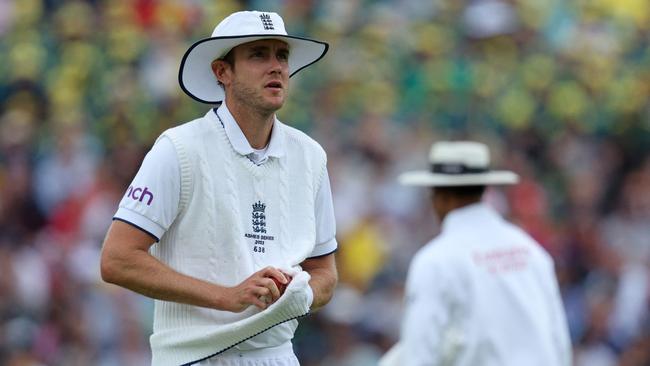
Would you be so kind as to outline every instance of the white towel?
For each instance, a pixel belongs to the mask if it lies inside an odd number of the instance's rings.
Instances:
[[[309,285],[310,275],[304,271],[287,271],[293,278],[280,298],[266,309],[234,323],[223,325],[209,325],[162,331],[151,336],[151,343],[154,356],[151,365],[169,366],[190,365],[218,354],[281,323],[307,315],[313,300],[313,292]]]

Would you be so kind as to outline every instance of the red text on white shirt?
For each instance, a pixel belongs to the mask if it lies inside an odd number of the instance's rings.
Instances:
[[[489,273],[494,273],[516,271],[526,268],[529,260],[529,249],[524,247],[512,247],[488,251],[477,251],[473,253],[473,261],[478,266],[487,269]]]

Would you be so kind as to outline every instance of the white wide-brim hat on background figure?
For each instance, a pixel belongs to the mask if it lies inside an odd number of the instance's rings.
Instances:
[[[179,81],[182,89],[193,98],[204,103],[220,103],[225,97],[224,91],[218,82],[211,68],[212,61],[226,55],[230,50],[238,45],[262,39],[279,39],[289,44],[289,72],[290,76],[321,59],[325,54],[329,47],[327,43],[311,39],[288,35],[285,29],[283,19],[275,12],[242,11],[231,14],[218,24],[210,37],[195,42],[186,52],[182,59],[179,74]]]
[[[507,185],[517,183],[519,179],[518,175],[510,171],[502,171],[490,170],[490,158],[489,151],[486,145],[482,143],[468,141],[448,142],[435,142],[430,149],[429,159],[431,169],[427,171],[412,171],[401,174],[398,178],[401,184],[407,185],[440,187],[449,186]]]

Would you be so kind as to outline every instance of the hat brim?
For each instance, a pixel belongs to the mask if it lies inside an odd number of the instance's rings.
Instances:
[[[225,97],[224,90],[219,86],[211,68],[211,62],[218,57],[222,57],[234,47],[241,44],[263,39],[278,39],[289,43],[290,52],[288,61],[290,76],[321,59],[326,53],[329,47],[327,43],[311,39],[285,35],[266,35],[253,35],[229,37],[211,37],[197,41],[187,50],[181,62],[179,73],[179,83],[184,92],[199,102],[214,104],[223,101]]]
[[[491,171],[483,173],[469,174],[446,174],[434,173],[427,171],[412,171],[401,174],[398,178],[399,182],[404,185],[415,186],[430,186],[434,187],[457,186],[495,185],[509,185],[518,183],[519,179],[518,175],[509,171]]]

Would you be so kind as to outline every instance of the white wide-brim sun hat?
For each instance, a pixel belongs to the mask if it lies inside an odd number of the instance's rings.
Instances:
[[[399,182],[405,185],[438,187],[453,186],[503,185],[516,184],[519,180],[519,176],[511,171],[504,171],[490,170],[490,158],[489,151],[486,145],[478,142],[467,141],[449,142],[445,141],[432,144],[429,156],[429,161],[432,169],[428,171],[420,170],[403,173],[398,178]]]
[[[233,48],[241,44],[263,39],[279,39],[289,44],[289,56],[288,63],[290,76],[321,59],[326,53],[329,46],[324,42],[306,38],[288,35],[285,29],[283,19],[275,12],[242,11],[233,13],[220,22],[215,28],[211,37],[197,41],[187,50],[181,62],[179,74],[179,82],[184,92],[200,102],[213,104],[221,102],[225,97],[224,91],[218,82],[211,68],[212,61],[225,55]]]

